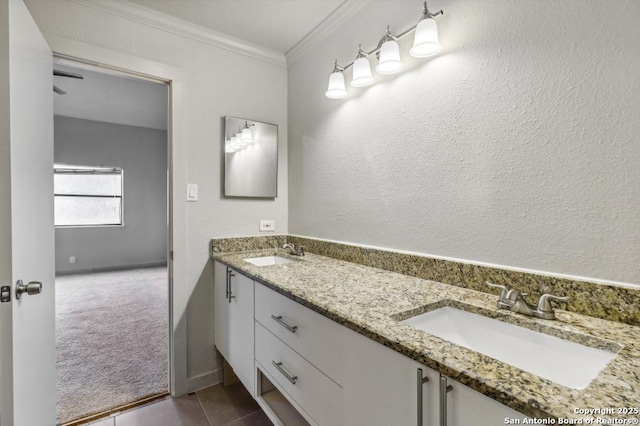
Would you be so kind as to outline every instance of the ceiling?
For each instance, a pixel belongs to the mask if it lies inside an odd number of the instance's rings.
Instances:
[[[66,95],[54,94],[54,114],[71,117],[120,124],[166,130],[167,126],[168,102],[167,85],[106,71],[98,72],[94,69],[78,68],[63,64],[58,61],[54,65],[54,69],[81,74],[84,80],[54,76],[54,85],[65,91]]]
[[[238,39],[286,54],[315,28],[350,0],[127,0],[131,3]],[[54,96],[54,114],[83,119],[166,130],[167,124],[167,87],[162,84],[135,78],[88,66],[57,60],[56,69],[78,73],[84,75],[84,80],[60,77],[54,77],[54,84],[68,94]]]
[[[346,0],[128,0],[130,2],[195,24],[219,32],[284,53],[289,51],[318,25],[343,4]]]

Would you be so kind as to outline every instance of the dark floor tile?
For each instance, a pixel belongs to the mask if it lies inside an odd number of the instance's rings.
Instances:
[[[171,398],[147,405],[119,415],[115,417],[115,426],[209,426],[209,424],[198,399],[195,395],[176,398]]]
[[[234,421],[223,426],[273,426],[273,424],[264,412],[265,411],[260,410],[242,418]]]
[[[207,417],[212,426],[221,426],[246,416],[259,410],[259,406],[240,382],[226,387],[222,384],[216,385],[197,392],[197,396],[202,404]]]

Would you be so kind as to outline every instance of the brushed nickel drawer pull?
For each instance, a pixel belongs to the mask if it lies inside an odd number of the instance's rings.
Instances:
[[[453,390],[453,386],[449,385],[446,377],[441,374],[440,377],[440,426],[447,426],[448,421],[447,404],[447,394]]]
[[[420,367],[417,370],[417,426],[423,426],[423,385],[429,381],[429,377],[423,377],[423,371]]]
[[[232,299],[236,298],[236,296],[232,294],[231,282],[231,278],[237,276],[232,272],[234,271],[229,270],[228,289],[228,302],[231,303]]]
[[[289,381],[294,385],[296,384],[298,377],[296,376],[291,376],[282,366],[282,362],[277,362],[272,360],[272,363],[278,371],[280,371],[287,379]]]
[[[271,315],[271,318],[277,322],[285,328],[291,332],[294,333],[296,332],[298,327],[296,326],[292,326],[288,324],[282,320],[282,316],[279,316]]]

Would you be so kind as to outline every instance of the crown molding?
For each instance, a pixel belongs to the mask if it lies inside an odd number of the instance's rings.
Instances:
[[[122,0],[67,0],[70,2],[95,9],[151,27],[193,40],[280,66],[286,67],[286,59],[283,53],[224,34],[187,21]]]
[[[290,66],[298,60],[307,52],[333,32],[338,26],[361,10],[364,6],[371,2],[371,0],[346,0],[292,48],[285,53],[287,66]]]

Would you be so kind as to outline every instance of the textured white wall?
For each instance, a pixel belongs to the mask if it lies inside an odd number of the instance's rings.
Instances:
[[[388,24],[401,31],[417,21],[421,5],[419,1],[374,1],[289,67],[289,233],[553,273],[640,284],[640,143],[640,89],[639,78],[640,2],[633,0],[608,1],[578,0],[430,0],[431,10],[445,9],[445,16],[437,18],[443,51],[433,59],[417,60],[407,54],[411,39],[401,43],[406,70],[365,89],[349,89],[350,96],[338,102],[323,97],[334,58],[343,64],[352,60],[361,41],[367,51],[375,46]]]
[[[205,384],[200,379],[217,370],[213,341],[213,271],[210,266],[208,246],[211,237],[245,236],[258,234],[259,219],[275,219],[277,233],[287,233],[287,117],[286,113],[287,73],[285,68],[212,46],[70,1],[62,0],[27,0],[26,4],[41,30],[46,33],[60,36],[173,66],[185,71],[184,93],[188,131],[187,140],[175,142],[187,144],[188,181],[199,184],[199,203],[188,203],[188,282],[190,297],[186,320],[188,332],[187,374],[196,383]],[[225,115],[250,118],[279,125],[279,156],[278,197],[274,200],[222,199],[222,161],[223,119]],[[186,189],[176,188],[176,197],[186,197]]]

